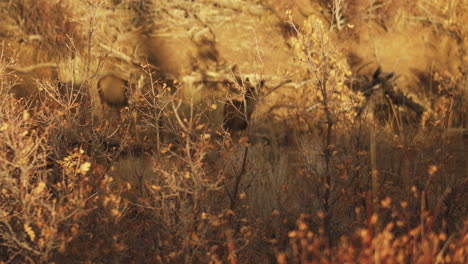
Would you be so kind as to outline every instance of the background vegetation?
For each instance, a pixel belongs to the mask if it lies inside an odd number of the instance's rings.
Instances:
[[[88,0],[0,0],[0,247],[0,263],[426,263],[467,263],[468,242],[466,145],[467,137],[468,33],[467,0],[372,1],[317,0],[313,1],[247,0],[220,1]],[[123,83],[127,93],[119,106],[109,101]],[[245,129],[229,125],[228,116],[235,116]],[[114,83],[105,87],[103,76],[113,76]]]

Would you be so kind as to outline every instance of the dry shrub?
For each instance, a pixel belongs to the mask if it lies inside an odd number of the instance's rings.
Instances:
[[[296,106],[298,115],[310,122],[312,119],[315,123],[327,119],[326,122],[334,122],[334,126],[350,122],[355,118],[357,109],[363,104],[363,96],[355,93],[345,84],[346,80],[351,76],[351,72],[345,56],[342,49],[335,38],[331,27],[327,28],[324,22],[318,17],[312,16],[306,20],[298,33],[297,37],[292,39],[298,61],[304,64],[307,71],[304,75],[308,83],[297,92],[303,94],[302,101]],[[306,111],[299,111],[303,109]],[[334,120],[328,120],[330,118]]]
[[[0,261],[16,263],[70,262],[157,263],[318,263],[371,262],[377,259],[389,263],[412,262],[463,262],[466,258],[466,181],[461,144],[448,140],[437,130],[424,130],[403,137],[374,124],[371,119],[354,119],[364,99],[345,84],[352,72],[332,30],[315,17],[310,17],[296,34],[295,53],[306,67],[304,86],[296,87],[301,101],[293,101],[285,139],[274,136],[272,130],[281,130],[267,117],[259,117],[235,141],[218,130],[222,129],[206,120],[217,101],[204,98],[205,103],[193,104],[182,98],[184,85],[172,89],[152,79],[152,73],[147,73],[149,87],[131,87],[129,107],[120,109],[114,126],[96,120],[92,114],[88,84],[59,84],[53,81],[39,81],[38,103],[31,108],[24,100],[16,100],[6,93],[13,84],[6,82],[3,59],[0,66],[0,141]],[[460,85],[461,76],[444,76],[439,82],[447,87]],[[20,1],[14,4],[16,12],[28,13],[19,6],[31,5],[32,15],[40,9],[31,1]],[[48,13],[60,7],[61,1],[47,2]],[[369,151],[372,128],[375,133],[376,152]],[[371,176],[378,176],[379,189],[372,191]],[[272,134],[257,136],[258,123]],[[32,28],[29,34],[53,34],[51,26],[41,33]],[[54,40],[56,44],[65,40],[62,36]]]
[[[83,240],[81,231],[92,219],[110,223],[111,226],[122,216],[121,211],[125,207],[120,198],[119,193],[121,189],[112,183],[112,179],[96,166],[95,160],[79,148],[68,149],[68,153],[57,154],[57,145],[69,146],[68,138],[62,137],[56,141],[56,137],[60,137],[64,127],[63,118],[77,119],[74,103],[62,104],[58,101],[42,99],[34,108],[25,99],[17,100],[7,93],[9,84],[5,82],[6,78],[2,74],[1,79],[2,95],[4,99],[0,105],[0,217],[0,261],[19,263],[42,263],[51,261],[64,254],[70,254],[74,249],[68,246]],[[113,250],[117,250],[123,245],[106,244]]]
[[[70,175],[65,184],[61,184],[56,190],[64,195],[59,198],[53,196],[49,180],[48,167],[49,163],[47,159],[50,149],[47,143],[48,128],[43,128],[31,117],[24,104],[18,102],[10,96],[1,111],[2,124],[1,139],[1,165],[2,207],[0,240],[2,240],[2,248],[8,254],[1,257],[4,261],[18,259],[40,261],[45,261],[51,258],[57,249],[65,246],[67,242],[73,240],[73,236],[68,234],[70,226],[66,220],[74,218],[78,219],[86,214],[85,203],[86,197],[90,196],[90,186],[86,182],[86,173],[89,169],[89,163],[84,159],[79,159],[73,164],[64,163],[64,167],[72,166],[75,170],[74,175]],[[66,169],[64,172],[69,173]]]
[[[217,257],[212,247],[220,244],[225,231],[219,227],[226,225],[227,213],[215,202],[222,202],[214,197],[219,197],[222,190],[223,175],[214,173],[208,169],[206,161],[208,155],[217,149],[217,144],[213,141],[214,133],[209,126],[200,122],[206,112],[210,110],[209,106],[202,106],[186,105],[169,95],[165,95],[172,99],[171,108],[160,108],[149,101],[147,106],[155,111],[164,111],[166,130],[164,134],[171,137],[170,143],[164,143],[160,151],[153,156],[153,167],[154,177],[147,179],[145,184],[147,188],[147,198],[140,199],[147,207],[156,209],[149,212],[161,228],[158,233],[159,243],[164,243],[164,247],[158,247],[155,253],[156,260],[166,263],[173,262],[209,262],[210,258]],[[220,234],[216,235],[213,230],[219,230]],[[162,94],[160,99],[164,101]]]
[[[305,215],[301,215],[297,222],[296,228],[288,233],[290,244],[289,250],[278,254],[277,259],[278,263],[371,263],[375,262],[382,263],[464,263],[466,260],[466,247],[468,242],[466,236],[466,228],[449,236],[442,232],[432,232],[422,235],[421,227],[416,227],[409,230],[404,235],[395,235],[395,230],[398,225],[403,225],[402,221],[397,221],[387,224],[380,233],[375,234],[372,229],[362,229],[358,230],[350,237],[341,237],[337,250],[332,252],[324,249],[323,239],[322,234],[310,230],[307,219],[309,216]]]

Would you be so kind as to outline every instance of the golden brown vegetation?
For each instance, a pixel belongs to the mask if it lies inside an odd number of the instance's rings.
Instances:
[[[467,1],[345,1],[341,0],[319,1],[181,1],[128,0],[116,1],[27,0],[0,1],[0,239],[0,263],[467,263],[468,254],[468,182],[466,165],[468,58]],[[240,95],[231,98],[233,89]]]

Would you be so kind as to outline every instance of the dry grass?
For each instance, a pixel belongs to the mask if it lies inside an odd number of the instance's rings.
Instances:
[[[391,263],[466,263],[468,256],[467,182],[465,159],[466,131],[466,42],[463,7],[455,1],[421,1],[416,4],[400,1],[356,1],[347,5],[342,1],[315,1],[322,11],[297,20],[285,16],[290,34],[272,50],[284,48],[284,54],[262,54],[262,40],[274,31],[281,35],[280,4],[268,0],[248,7],[243,0],[219,2],[215,4],[162,1],[160,6],[149,0],[97,1],[32,1],[0,2],[10,12],[3,20],[2,48],[0,54],[0,253],[0,263]],[[232,97],[225,96],[237,73],[256,81],[265,78],[266,84],[256,98],[256,108],[245,130],[230,134],[222,129],[223,107]],[[127,105],[102,108],[97,91],[97,79],[111,71],[128,80]],[[233,32],[220,32],[215,22],[219,12],[249,18],[238,25],[253,24],[259,27],[258,37],[237,36],[238,24],[233,26]],[[191,38],[186,32],[192,25],[195,38],[185,49],[194,51],[182,61],[159,68],[157,64],[177,61],[166,47],[151,47],[152,43],[165,43],[164,32],[176,32],[166,43],[183,46],[177,39]],[[254,63],[240,70],[255,69],[259,71],[226,73],[224,62],[244,52]],[[59,72],[49,75],[24,71],[26,65],[55,61]],[[415,39],[414,32],[420,30],[432,41],[435,35],[445,40],[437,52]],[[366,63],[373,63],[396,72],[397,78],[371,77],[376,68]],[[445,66],[446,51],[454,47],[462,59]],[[412,117],[415,103],[426,109],[421,124]],[[273,60],[289,53],[295,64]],[[290,69],[278,79],[270,69]],[[167,29],[163,21],[150,22],[159,15],[168,18]],[[394,59],[406,61],[404,65],[390,67]],[[175,19],[178,14],[186,14],[179,24]],[[245,51],[253,40],[257,48]],[[31,37],[41,35],[40,45]],[[14,78],[22,68],[23,79]],[[34,59],[27,54],[37,48]],[[180,74],[177,81],[168,72]],[[11,33],[13,28],[21,28],[18,34]],[[413,70],[408,64],[417,61]],[[429,54],[425,61],[416,60]],[[221,46],[232,41],[232,47]],[[269,11],[262,11],[267,2]],[[389,39],[397,40],[385,46]]]

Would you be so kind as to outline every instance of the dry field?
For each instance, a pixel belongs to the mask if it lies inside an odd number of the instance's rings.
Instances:
[[[468,0],[196,0],[0,0],[0,263],[427,263],[468,263],[468,174],[466,152],[468,140]]]

